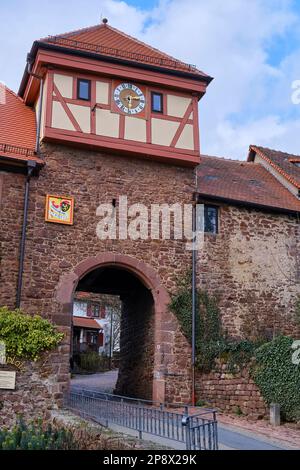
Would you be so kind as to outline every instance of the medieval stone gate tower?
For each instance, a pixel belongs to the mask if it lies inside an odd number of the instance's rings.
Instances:
[[[26,106],[35,108],[36,122],[26,132],[32,136],[37,132],[37,153],[31,152],[22,168],[25,173],[34,160],[34,171],[31,175],[22,289],[18,291],[23,311],[45,315],[65,332],[65,341],[54,361],[60,364],[56,371],[57,399],[68,384],[68,370],[73,296],[80,283],[87,282],[94,292],[107,292],[120,295],[123,301],[123,332],[121,336],[121,373],[118,383],[120,392],[158,400],[190,401],[190,350],[175,318],[168,310],[169,295],[176,290],[177,279],[191,266],[191,253],[187,251],[184,240],[132,240],[124,238],[101,240],[97,236],[97,209],[100,204],[113,204],[117,212],[119,196],[126,196],[129,204],[191,204],[195,185],[195,170],[200,158],[198,118],[198,102],[204,94],[211,78],[194,67],[179,61],[130,37],[108,25],[105,19],[101,25],[37,41],[33,45],[19,92]],[[20,234],[13,229],[17,220],[9,213],[5,221],[6,230],[13,235],[4,242],[1,276],[3,280],[0,289],[1,303],[14,307],[18,274],[16,253],[8,249],[12,237],[18,246]],[[55,223],[44,215],[47,196],[74,201],[74,223]],[[14,199],[21,206],[24,200],[24,174],[7,173],[2,183],[8,201]]]

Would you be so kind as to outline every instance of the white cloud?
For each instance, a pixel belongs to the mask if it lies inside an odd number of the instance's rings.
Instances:
[[[247,150],[250,144],[255,144],[265,146],[269,146],[271,142],[271,147],[275,148],[281,148],[289,152],[294,152],[295,148],[299,147],[300,119],[296,120],[290,120],[282,121],[277,115],[270,115],[242,125],[234,125],[229,120],[223,121],[217,125],[215,132],[216,138],[215,142],[210,145],[212,155],[218,155],[220,148],[223,149],[222,153],[227,155],[245,158]],[[242,148],[244,154],[240,154]]]
[[[272,147],[275,141],[286,144],[284,136],[289,134],[276,112],[276,101],[281,101],[285,91],[286,106],[291,108],[289,73],[299,62],[296,57],[290,58],[289,62],[278,68],[272,67],[268,62],[267,47],[287,33],[300,20],[291,11],[289,1],[248,0],[231,0],[225,3],[221,0],[203,1],[188,0],[183,3],[179,0],[172,0],[161,5],[155,13],[156,22],[144,33],[145,40],[180,58],[197,64],[199,68],[215,77],[200,105],[200,116],[202,151],[206,153],[225,154],[238,158],[244,157],[251,142],[263,143]],[[255,116],[251,121],[250,114]],[[294,140],[295,148],[298,143]]]

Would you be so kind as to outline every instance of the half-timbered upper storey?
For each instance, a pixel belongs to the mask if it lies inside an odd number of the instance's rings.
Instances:
[[[194,67],[177,60],[109,26],[105,20],[101,25],[62,35],[43,39],[34,43],[30,55],[31,66],[25,71],[19,92],[26,104],[36,107],[37,113],[41,118],[41,140],[65,143],[113,152],[120,154],[125,153],[182,164],[198,165],[200,155],[198,116],[198,102],[204,94],[211,78]],[[42,77],[43,90],[41,99],[41,80],[37,77]]]

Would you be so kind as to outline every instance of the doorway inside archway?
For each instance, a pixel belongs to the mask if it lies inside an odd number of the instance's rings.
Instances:
[[[109,377],[117,379],[113,385],[114,393],[121,395],[152,400],[153,389],[154,355],[154,300],[151,292],[133,272],[115,265],[98,267],[81,278],[78,282],[74,297],[73,320],[73,357],[75,364],[80,362],[80,356],[85,360],[98,354],[105,361],[106,356],[108,360],[108,369],[115,370],[115,374],[103,376],[105,381]],[[80,308],[80,300],[88,295],[89,305],[84,316]],[[101,388],[101,373],[99,377],[99,388]],[[97,382],[94,382],[94,389],[97,389]]]

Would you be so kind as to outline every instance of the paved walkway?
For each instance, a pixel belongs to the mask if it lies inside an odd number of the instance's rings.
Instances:
[[[108,393],[113,393],[116,383],[118,375],[118,370],[113,370],[108,372],[85,375],[75,375],[71,381],[71,385],[72,389],[85,389],[105,392]]]

